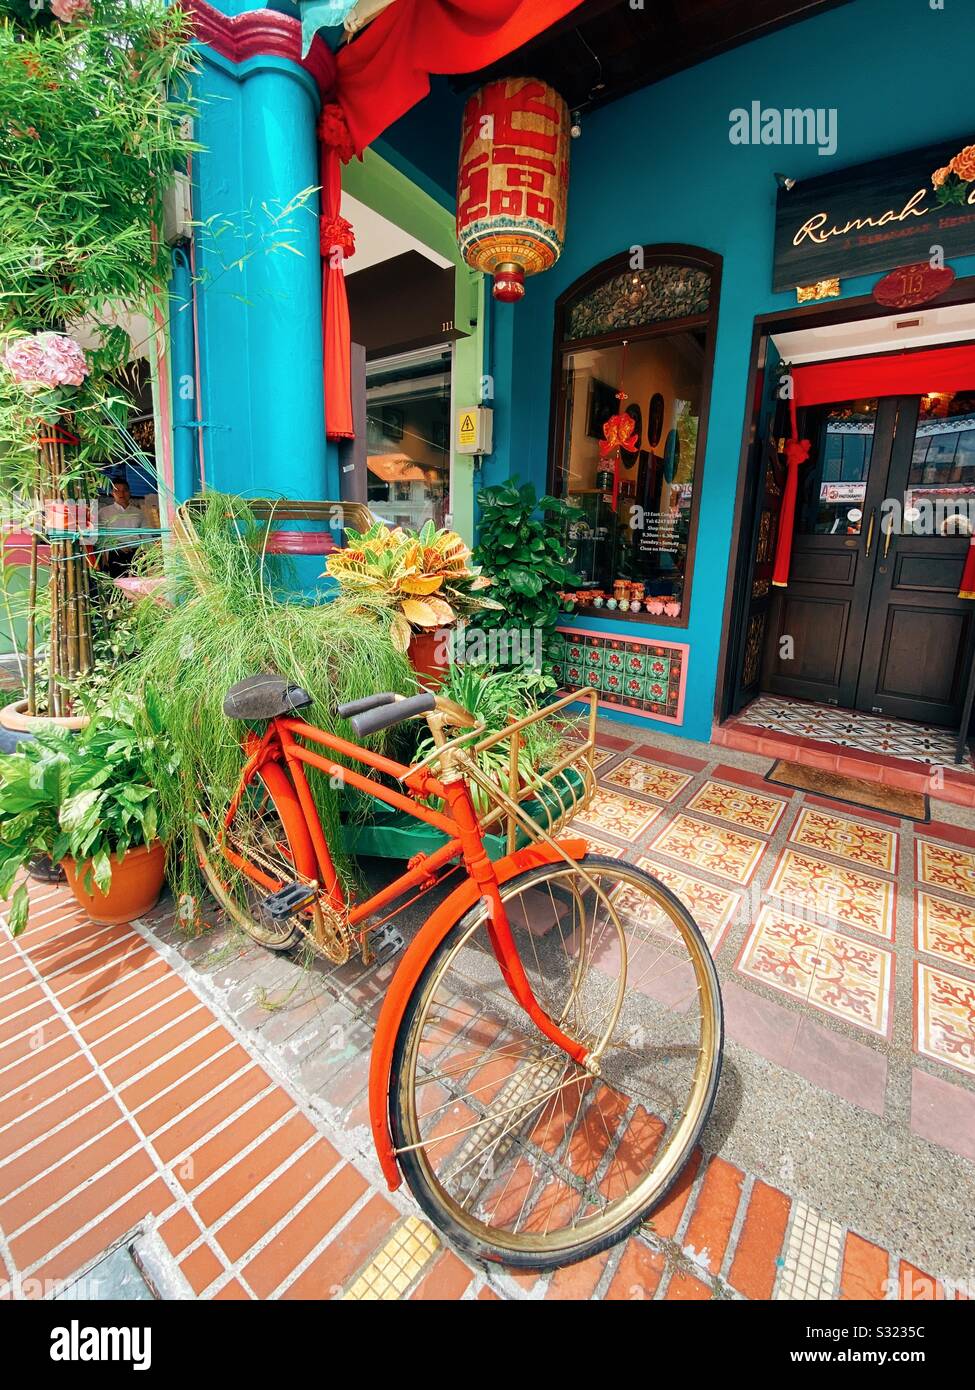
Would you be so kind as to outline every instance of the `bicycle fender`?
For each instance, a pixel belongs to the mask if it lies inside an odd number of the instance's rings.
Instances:
[[[370,1123],[378,1159],[389,1189],[395,1190],[402,1184],[402,1176],[393,1147],[389,1114],[389,1094],[395,1044],[409,1000],[429,961],[446,936],[480,897],[478,886],[470,879],[451,893],[429,918],[408,947],[391,981],[379,1016],[370,1059],[369,1092]],[[526,847],[494,864],[498,880],[502,884],[520,872],[562,860],[562,856],[543,842]],[[573,860],[582,859],[588,851],[587,842],[579,837],[559,840],[562,850]]]

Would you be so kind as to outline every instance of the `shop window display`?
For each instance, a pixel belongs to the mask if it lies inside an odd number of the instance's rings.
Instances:
[[[567,535],[577,587],[566,599],[571,608],[657,623],[686,625],[696,514],[701,485],[704,425],[709,394],[714,292],[713,268],[666,262],[629,272],[616,259],[588,276],[560,302],[557,332],[559,336],[552,490],[579,509]]]

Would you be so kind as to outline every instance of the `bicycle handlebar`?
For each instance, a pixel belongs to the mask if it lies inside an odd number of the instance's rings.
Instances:
[[[413,717],[433,711],[436,707],[436,696],[430,692],[423,692],[415,696],[404,699],[397,699],[391,695],[371,697],[372,707],[352,716],[350,722],[357,736],[362,738],[394,726]]]
[[[376,708],[394,703],[396,699],[395,694],[386,692],[337,705],[337,714],[342,718],[350,718],[355,715],[361,714]]]

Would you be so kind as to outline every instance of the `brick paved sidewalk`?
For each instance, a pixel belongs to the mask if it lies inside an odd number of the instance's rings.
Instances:
[[[173,1261],[169,1290],[211,1298],[588,1298],[633,1299],[931,1297],[954,1293],[908,1261],[718,1157],[698,1154],[645,1233],[595,1260],[540,1278],[471,1268],[441,1244],[404,1192],[387,1194],[370,1151],[363,1095],[372,1025],[391,966],[347,967],[322,975],[258,950],[221,927],[194,940],[182,936],[165,906],[146,921],[126,927],[96,927],[74,904],[66,890],[36,887],[30,929],[15,942],[0,932],[0,1297],[45,1296],[85,1271],[113,1245],[157,1233]]]

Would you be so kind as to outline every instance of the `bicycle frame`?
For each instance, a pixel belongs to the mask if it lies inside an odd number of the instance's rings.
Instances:
[[[464,777],[454,772],[441,782],[424,767],[411,768],[296,719],[278,718],[271,721],[262,739],[253,734],[244,744],[249,755],[237,794],[228,809],[224,830],[231,825],[244,791],[265,765],[284,759],[308,830],[318,870],[317,887],[322,890],[331,906],[354,928],[378,911],[428,880],[438,870],[455,859],[462,859],[479,896],[487,903],[487,930],[507,987],[541,1032],[579,1063],[585,1065],[589,1051],[562,1031],[540,1006],[533,993],[518,952],[501,895],[499,873],[487,854],[481,828]],[[444,832],[448,843],[411,866],[406,873],[363,902],[347,903],[333,862],[304,769],[312,767]],[[397,792],[305,745],[303,739],[400,780],[410,795]],[[273,891],[282,886],[223,844],[219,847],[227,861],[253,881]],[[417,798],[435,797],[444,803],[446,814],[420,804]],[[365,927],[357,934],[364,943],[369,927]]]

